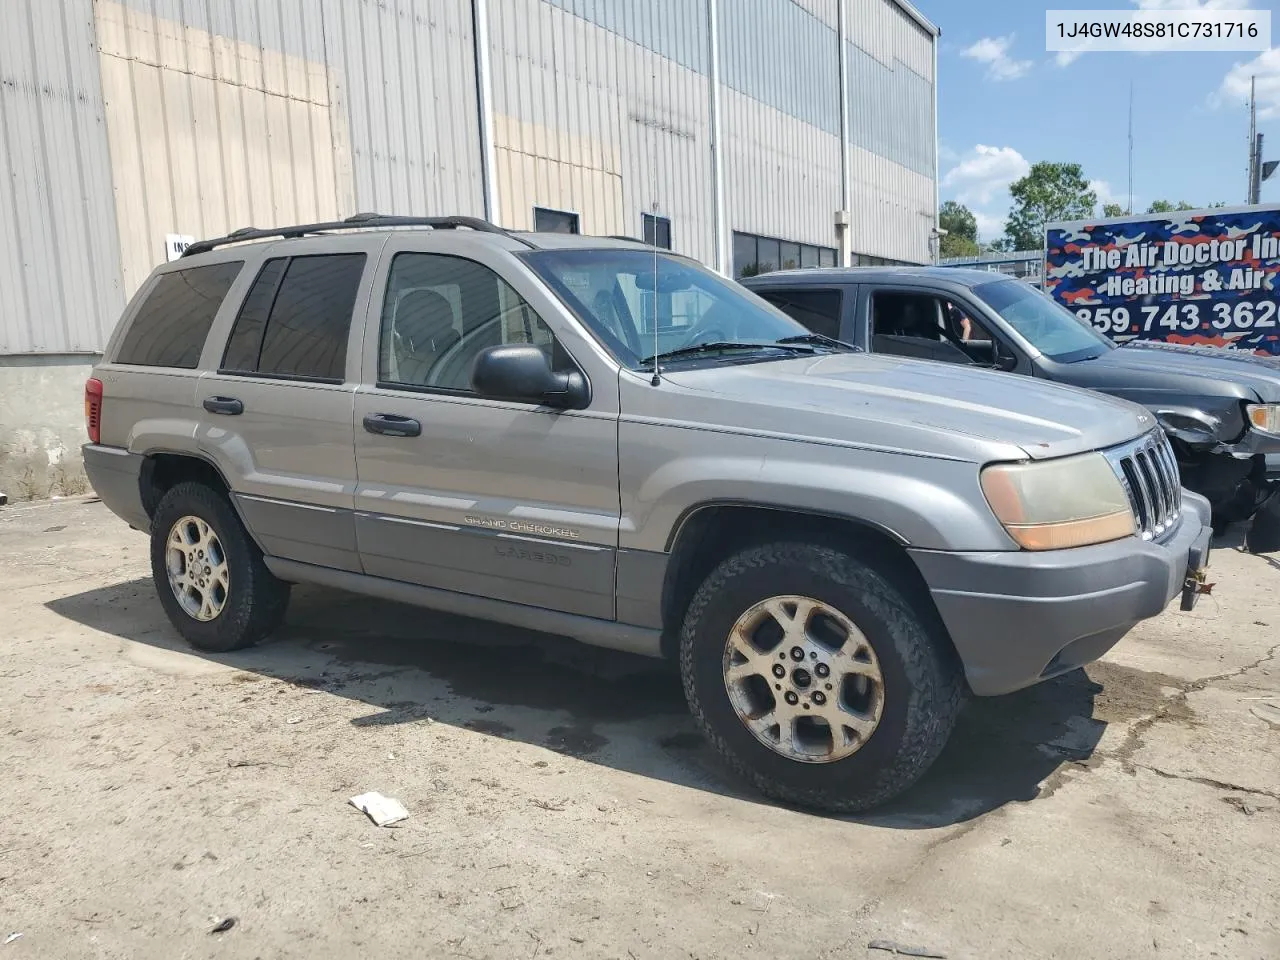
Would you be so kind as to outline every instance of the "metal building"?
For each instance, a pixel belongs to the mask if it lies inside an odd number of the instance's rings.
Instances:
[[[82,380],[128,298],[172,245],[242,227],[339,218],[358,212],[482,215],[504,226],[643,236],[736,276],[786,266],[929,259],[936,218],[936,29],[906,0],[10,0],[0,46],[0,485],[11,497],[75,491],[81,482],[74,453],[80,441]]]

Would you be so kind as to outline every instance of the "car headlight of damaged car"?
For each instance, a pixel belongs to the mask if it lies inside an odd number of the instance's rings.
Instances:
[[[1014,540],[1026,550],[1063,549],[1115,540],[1134,534],[1136,529],[1133,512],[1126,492],[1104,456],[1098,452],[1052,460],[997,464],[986,467],[981,473],[981,484],[984,494],[994,513]]]
[[[1247,404],[1245,410],[1250,423],[1256,430],[1270,434],[1280,436],[1280,404]]]

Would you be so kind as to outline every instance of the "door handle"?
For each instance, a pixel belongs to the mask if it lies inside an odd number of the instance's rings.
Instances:
[[[244,406],[241,400],[235,398],[217,396],[204,398],[203,403],[204,409],[211,413],[225,415],[239,415],[243,413]]]
[[[418,420],[397,415],[372,413],[365,415],[362,422],[367,432],[393,437],[418,437],[421,433],[421,425]]]

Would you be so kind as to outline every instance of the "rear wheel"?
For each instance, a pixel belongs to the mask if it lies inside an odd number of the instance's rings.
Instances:
[[[736,770],[767,795],[798,804],[836,812],[857,812],[888,800],[914,783],[937,757],[949,737],[961,700],[961,680],[934,618],[913,612],[903,589],[890,578],[846,552],[808,543],[776,543],[752,547],[722,562],[697,590],[686,615],[681,636],[681,669],[691,711],[711,742]]]
[[[152,518],[151,555],[153,578],[161,603],[174,626],[193,647],[212,652],[226,652],[252,645],[274,630],[285,616],[290,586],[274,577],[263,563],[262,556],[225,496],[201,483],[185,482],[172,487],[162,498]]]

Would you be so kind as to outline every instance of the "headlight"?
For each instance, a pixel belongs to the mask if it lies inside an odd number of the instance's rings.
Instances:
[[[1135,533],[1134,515],[1126,493],[1105,457],[1097,452],[1053,460],[990,465],[981,472],[981,487],[994,513],[1014,540],[1026,550],[1044,550],[1068,548],[1115,540]]]
[[[1255,429],[1269,434],[1280,435],[1280,404],[1246,404],[1246,413],[1250,422]]]

